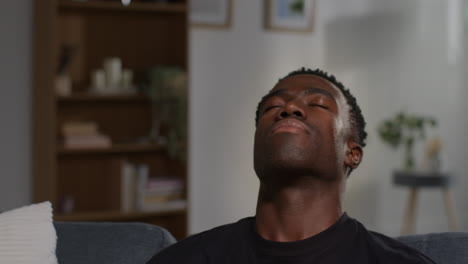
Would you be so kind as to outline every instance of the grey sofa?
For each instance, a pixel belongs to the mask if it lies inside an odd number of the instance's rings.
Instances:
[[[422,252],[431,258],[437,263],[442,264],[464,264],[468,263],[468,233],[462,232],[448,232],[444,233],[437,233],[418,235],[414,235],[398,237],[396,239]]]
[[[89,264],[95,263],[104,264],[108,263],[119,264],[131,264],[146,263],[152,256],[165,247],[175,242],[173,236],[163,228],[154,225],[139,223],[72,223],[54,222],[58,238],[56,251],[59,263],[66,264],[84,263]],[[440,264],[463,264],[468,263],[468,233],[442,233],[397,237],[398,240],[421,251]]]
[[[57,234],[57,244],[56,253],[59,264],[104,264],[108,263],[117,264],[131,264],[145,263],[156,253],[167,246],[176,242],[173,236],[167,231],[159,226],[141,223],[109,223],[87,222],[55,222],[54,224]]]

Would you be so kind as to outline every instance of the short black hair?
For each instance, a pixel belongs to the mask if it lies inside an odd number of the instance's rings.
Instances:
[[[362,112],[357,102],[355,97],[350,93],[349,89],[345,88],[343,84],[337,80],[334,76],[322,70],[318,69],[313,70],[308,68],[303,67],[299,69],[291,72],[277,82],[286,79],[292,76],[306,74],[317,76],[327,80],[336,86],[341,91],[350,107],[349,113],[350,117],[350,124],[354,135],[356,139],[357,143],[363,147],[366,145],[367,132],[365,130],[366,123],[363,116]],[[267,95],[263,96],[257,107],[255,119],[255,124],[257,127],[259,116],[259,111],[262,105],[267,97],[269,93]]]

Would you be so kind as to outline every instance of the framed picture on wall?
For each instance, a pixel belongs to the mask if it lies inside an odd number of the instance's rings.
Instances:
[[[264,24],[266,29],[271,30],[296,31],[297,32],[313,32],[315,8],[315,0],[264,0]]]
[[[190,21],[191,25],[199,27],[210,27],[227,28],[231,25],[232,0],[190,0]]]

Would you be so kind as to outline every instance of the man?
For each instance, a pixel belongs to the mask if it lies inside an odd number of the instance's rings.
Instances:
[[[312,70],[303,68],[289,74],[278,82],[274,87],[259,103],[256,115],[256,128],[254,150],[254,169],[260,180],[260,187],[255,217],[246,218],[232,224],[221,226],[186,239],[164,250],[153,258],[149,263],[259,263],[360,263],[435,263],[426,256],[392,239],[378,233],[367,231],[363,225],[343,212],[343,197],[348,176],[361,162],[366,139],[365,122],[360,109],[354,97],[335,78],[320,70]]]

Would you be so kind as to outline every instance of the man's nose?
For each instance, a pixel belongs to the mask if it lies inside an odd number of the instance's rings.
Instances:
[[[302,119],[306,119],[306,113],[303,108],[303,105],[296,101],[290,101],[286,103],[282,110],[279,114],[279,118],[294,117]]]

